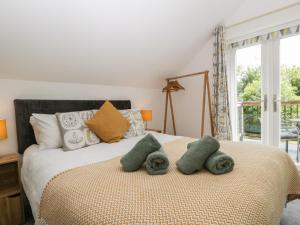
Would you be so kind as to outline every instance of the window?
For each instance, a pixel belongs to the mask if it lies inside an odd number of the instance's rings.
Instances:
[[[256,44],[245,46],[231,50],[231,63],[231,76],[232,116],[235,140],[251,142],[260,142],[275,145],[280,147],[288,152],[294,160],[299,162],[299,141],[300,135],[299,131],[300,125],[300,35],[282,38],[277,37],[273,39],[263,38]]]

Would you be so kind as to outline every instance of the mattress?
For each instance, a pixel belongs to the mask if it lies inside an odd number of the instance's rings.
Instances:
[[[123,171],[120,162],[120,156],[104,162],[100,162],[68,170],[54,177],[45,187],[40,204],[40,213],[35,225],[54,225],[113,224],[194,224],[210,225],[214,224],[257,225],[279,225],[282,212],[287,199],[291,200],[300,196],[300,179],[297,169],[288,154],[272,146],[227,142],[221,142],[221,148],[223,152],[231,156],[235,162],[235,167],[232,172],[222,175],[213,175],[205,169],[192,175],[181,174],[176,167],[176,162],[186,151],[187,144],[196,139],[185,137],[162,145],[170,161],[170,166],[167,174],[160,176],[150,176],[144,167],[132,173]]]
[[[58,149],[38,150],[38,145],[31,145],[24,153],[21,171],[21,178],[24,189],[31,206],[34,218],[37,218],[39,206],[44,188],[53,177],[67,170],[86,165],[98,162],[102,162],[126,154],[143,136],[126,139],[122,139],[119,143],[110,144],[102,143],[84,148],[73,151],[64,152],[62,149]],[[153,132],[150,132],[162,143],[168,143],[181,137],[175,136]]]

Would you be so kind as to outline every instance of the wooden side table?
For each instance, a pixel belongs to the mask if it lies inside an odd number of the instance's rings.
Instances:
[[[24,223],[24,213],[23,202],[21,194],[21,189],[22,189],[19,177],[19,159],[20,159],[18,154],[13,154],[0,157],[0,216],[0,225],[20,225]]]
[[[153,129],[147,128],[146,131],[152,131],[160,133],[162,133],[162,130],[157,129]]]

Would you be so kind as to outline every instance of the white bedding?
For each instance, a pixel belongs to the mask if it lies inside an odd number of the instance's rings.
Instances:
[[[21,177],[24,189],[30,203],[34,217],[38,217],[38,212],[40,201],[44,188],[51,178],[60,173],[66,170],[77,167],[97,162],[108,160],[127,153],[143,136],[128,139],[124,139],[117,143],[111,144],[102,143],[77,150],[65,152],[59,149],[38,150],[38,145],[33,145],[26,149],[23,159],[23,163],[21,171]],[[151,133],[162,143],[167,143],[180,137],[174,136],[152,132]]]

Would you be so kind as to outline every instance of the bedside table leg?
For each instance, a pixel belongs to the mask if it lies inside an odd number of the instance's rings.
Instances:
[[[23,211],[21,202],[21,198],[20,194],[16,194],[18,195],[15,195],[3,198],[0,199],[0,209],[1,207],[0,214],[0,224],[3,225],[21,225],[24,223],[23,216]]]

